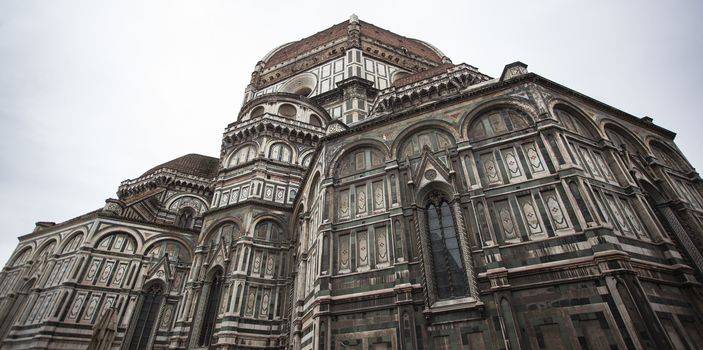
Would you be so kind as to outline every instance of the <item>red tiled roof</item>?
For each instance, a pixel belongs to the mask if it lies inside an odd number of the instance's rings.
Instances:
[[[315,34],[311,36],[292,43],[274,53],[267,61],[267,66],[269,67],[293,58],[299,55],[322,45],[340,38],[346,36],[348,22],[345,21]]]
[[[196,154],[187,154],[154,167],[150,169],[139,177],[143,177],[151,174],[160,169],[166,168],[178,171],[186,174],[210,179],[215,177],[217,173],[219,165],[219,159],[207,156]]]
[[[442,64],[442,58],[430,46],[415,39],[405,37],[363,21],[359,21],[360,25],[360,31],[362,38],[367,37],[378,41],[396,48],[404,47],[411,53],[427,60],[438,64]]]
[[[442,59],[434,49],[428,45],[418,40],[405,37],[363,21],[359,21],[360,33],[361,39],[367,38],[399,49],[404,47],[411,53],[427,60],[438,64],[442,64]],[[308,37],[292,43],[273,53],[266,62],[266,66],[270,67],[303,54],[308,51],[328,43],[347,36],[349,22],[345,21]]]

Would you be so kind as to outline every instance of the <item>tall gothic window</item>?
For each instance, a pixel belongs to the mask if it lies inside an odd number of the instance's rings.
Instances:
[[[447,200],[438,196],[433,196],[437,199],[431,199],[426,207],[427,221],[428,230],[430,241],[430,249],[432,257],[436,291],[439,299],[444,299],[460,297],[468,295],[468,287],[465,272],[465,267],[461,257],[455,221],[450,205]]]
[[[152,332],[153,331],[163,298],[163,286],[159,283],[152,283],[146,290],[142,296],[142,304],[137,318],[135,328],[130,343],[129,350],[136,350],[147,349],[149,345]]]
[[[200,332],[199,343],[200,346],[210,346],[215,327],[218,313],[218,307],[220,300],[223,281],[223,274],[221,269],[218,269],[213,275],[209,288],[208,297],[206,301],[206,307],[204,311],[202,324]]]
[[[190,229],[193,228],[195,213],[195,211],[191,208],[186,207],[186,208],[181,209],[177,217],[176,224],[178,227]]]

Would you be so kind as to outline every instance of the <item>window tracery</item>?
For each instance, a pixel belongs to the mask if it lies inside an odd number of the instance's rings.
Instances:
[[[31,254],[32,249],[30,248],[26,248],[19,254],[17,256],[14,260],[10,266],[20,266],[24,264],[24,263],[28,261]]]
[[[446,299],[468,296],[468,284],[466,278],[466,272],[461,252],[454,216],[449,203],[440,192],[433,192],[428,199],[425,209],[428,234],[429,238],[429,248],[433,263],[432,267],[435,278],[435,288],[439,299]]]
[[[336,172],[336,176],[347,176],[366,171],[383,166],[385,163],[385,157],[382,152],[372,148],[361,148],[348,153],[341,158],[337,163]]]
[[[446,132],[436,129],[430,129],[417,132],[413,134],[405,140],[401,148],[400,157],[401,159],[410,158],[414,158],[420,155],[425,147],[429,148],[433,152],[435,152],[449,148],[454,144],[453,138]]]
[[[656,158],[662,162],[666,166],[672,169],[684,172],[686,171],[686,162],[680,157],[666,148],[660,145],[655,142],[651,142],[650,147]]]
[[[136,319],[135,327],[130,342],[129,349],[142,350],[146,350],[151,342],[152,335],[154,328],[161,306],[163,299],[163,287],[161,283],[152,283],[145,291],[141,297],[142,302],[140,310]]]
[[[190,262],[191,258],[190,254],[186,247],[181,244],[181,243],[174,240],[164,240],[157,243],[148,248],[145,256],[155,259],[162,257],[168,254],[169,260],[173,261],[177,260],[181,262]]]
[[[309,166],[312,159],[312,157],[313,153],[308,153],[302,158],[301,165],[305,167],[307,167]]]
[[[220,243],[227,245],[239,238],[241,234],[239,226],[233,222],[226,222],[221,224],[209,232],[207,240],[204,243],[205,248],[209,249],[210,251],[214,251],[218,247]]]
[[[597,138],[592,129],[585,124],[581,119],[572,113],[562,108],[556,108],[555,111],[563,126],[568,130],[572,132],[577,135],[588,138],[593,140]]]
[[[64,246],[61,252],[63,254],[71,252],[76,251],[82,242],[83,237],[83,233],[78,233],[78,234],[74,235]]]
[[[200,331],[199,342],[199,346],[209,346],[211,343],[213,334],[216,326],[216,322],[218,314],[218,307],[220,303],[220,299],[223,286],[223,274],[221,269],[218,268],[213,274],[209,284],[208,296],[206,300],[206,305],[203,311],[202,323]]]
[[[230,158],[229,162],[228,167],[236,166],[236,165],[244,163],[253,159],[256,157],[256,153],[257,151],[254,145],[249,144],[242,147],[237,150]]]
[[[492,110],[481,115],[472,122],[468,133],[469,137],[472,141],[476,141],[498,136],[512,132],[528,128],[530,123],[530,118],[526,113],[512,108],[501,108]]]
[[[290,163],[292,158],[292,149],[288,145],[279,142],[274,144],[270,147],[269,154],[269,158],[273,160],[281,161],[283,162]]]
[[[134,253],[136,249],[136,242],[134,238],[130,235],[125,233],[115,233],[102,238],[96,246],[97,249],[106,251],[128,253]]]
[[[178,214],[176,218],[176,226],[188,229],[192,229],[194,224],[196,214],[194,209],[187,207],[185,207],[180,209]]]
[[[279,224],[271,220],[264,220],[256,224],[254,232],[256,238],[270,240],[281,240],[285,239],[284,232]]]

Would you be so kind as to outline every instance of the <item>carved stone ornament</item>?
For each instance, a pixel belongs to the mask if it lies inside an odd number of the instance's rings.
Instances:
[[[425,179],[429,180],[430,181],[434,180],[436,178],[437,174],[436,170],[432,169],[428,169],[424,174]]]

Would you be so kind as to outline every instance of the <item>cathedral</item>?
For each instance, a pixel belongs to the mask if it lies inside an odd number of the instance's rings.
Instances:
[[[651,118],[634,116],[529,71],[523,62],[508,63],[498,77],[487,76],[472,65],[454,62],[430,43],[405,37],[353,17],[308,37],[273,49],[255,65],[239,112],[224,129],[218,157],[190,154],[165,162],[119,184],[116,198],[109,198],[101,208],[60,223],[37,222],[33,232],[20,236],[16,250],[0,273],[0,349],[365,349],[699,349],[703,345],[703,181],[673,142],[675,133],[654,124]]]

